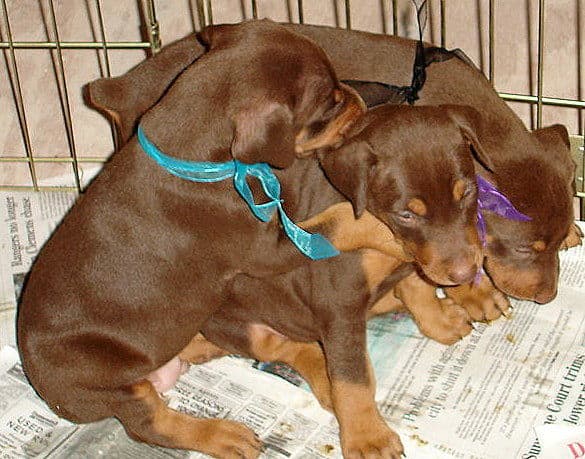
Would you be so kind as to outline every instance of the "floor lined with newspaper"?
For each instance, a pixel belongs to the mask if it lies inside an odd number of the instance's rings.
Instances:
[[[585,248],[581,246],[562,253],[559,295],[547,305],[515,300],[512,318],[499,320],[491,324],[478,324],[472,334],[455,345],[447,347],[422,337],[411,320],[405,315],[388,315],[369,322],[368,343],[378,382],[377,398],[387,422],[401,434],[408,458],[496,458],[555,459],[585,457]],[[44,193],[0,192],[0,458],[86,458],[109,457],[132,458],[205,457],[201,454],[152,447],[130,440],[115,419],[78,427],[55,416],[28,385],[18,363],[14,327],[16,303],[25,276],[37,252],[74,200],[76,194],[60,192]],[[200,416],[224,417],[241,421],[253,428],[266,443],[263,458],[341,458],[336,420],[321,408],[298,376],[282,365],[261,363],[234,357],[226,357],[208,364],[193,366],[166,396],[173,408]]]

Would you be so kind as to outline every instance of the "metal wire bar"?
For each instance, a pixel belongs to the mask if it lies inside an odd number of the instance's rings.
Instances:
[[[397,4],[397,0],[392,0],[393,14],[393,33],[394,35],[398,35],[398,23]]]
[[[208,22],[208,24],[213,25],[213,19],[212,4],[211,0],[207,0],[206,2],[207,6]]]
[[[350,0],[345,0],[345,13],[346,25],[346,29],[350,30],[351,28],[351,13]]]
[[[148,31],[147,29],[152,54],[156,54],[160,50],[161,46],[160,33],[160,29],[159,24],[156,17],[156,13],[154,4],[154,0],[145,0],[145,11],[146,18],[148,22]]]
[[[58,45],[62,49],[100,49],[104,46],[104,42],[100,41],[90,42],[80,42],[70,41],[57,43],[53,41],[38,42],[22,41],[0,41],[0,49],[6,49],[10,48],[19,49],[56,49]],[[110,49],[147,49],[152,47],[151,42],[109,42],[105,41],[105,46]]]
[[[21,157],[15,156],[2,156],[0,159],[0,163],[26,162],[43,163],[72,163],[73,159],[69,157],[45,157],[37,156],[30,158]],[[103,163],[107,161],[107,158],[97,157],[88,157],[84,156],[77,159],[77,163]]]
[[[8,72],[19,123],[27,159],[21,158],[21,160],[28,160],[30,174],[34,190],[38,190],[38,183],[35,165],[33,158],[32,148],[24,104],[17,63],[13,43],[12,35],[6,2],[5,0],[2,0],[2,4],[3,20],[5,24],[6,33],[8,38],[11,72]]]
[[[80,191],[81,189],[77,159],[77,155],[73,130],[69,98],[63,59],[62,51],[59,45],[60,40],[59,35],[54,7],[53,0],[49,0],[49,9],[51,22],[57,45],[56,49],[57,57],[57,69],[61,78],[61,85],[57,84],[64,117],[67,138],[70,154],[73,159],[73,166],[75,185]]]
[[[28,186],[10,185],[7,185],[0,187],[1,191],[16,191],[20,192],[25,191],[50,192],[79,192],[78,188],[71,186],[39,186],[35,188]]]
[[[101,0],[96,0],[96,7],[98,15],[98,20],[100,32],[103,43],[102,49],[104,58],[105,66],[105,76],[109,79],[111,76],[111,69],[109,57],[109,53],[108,49],[105,44],[106,42],[106,34],[104,20],[101,5]],[[120,140],[116,129],[114,123],[110,119],[109,123],[115,149],[118,150],[120,146]]]
[[[197,12],[198,12],[199,24],[200,28],[202,28],[206,26],[207,25],[205,13],[205,9],[202,1],[201,0],[197,0],[196,4]]]
[[[298,11],[299,21],[300,24],[304,24],[304,17],[303,4],[303,0],[297,0]]]
[[[583,62],[585,59],[585,46],[581,46],[583,35],[583,27],[581,23],[583,3],[581,2],[576,2],[575,16],[577,21],[576,33],[577,53],[577,58],[576,62],[577,66],[577,75],[578,81],[577,98],[582,100],[584,96],[583,93],[584,90],[583,85],[583,78],[584,66]],[[583,136],[585,136],[585,111],[580,111],[578,118],[578,127],[579,133]],[[584,160],[585,162],[585,155]]]
[[[381,20],[382,29],[382,33],[386,35],[388,33],[386,24],[387,22],[387,13],[385,7],[384,0],[379,0],[380,4]]]
[[[541,0],[539,2],[539,10],[538,15],[539,19],[538,30],[538,46],[537,75],[537,120],[536,125],[537,129],[542,127],[542,110],[543,102],[542,104],[543,89],[544,45],[544,13],[545,1]]]
[[[581,100],[570,99],[549,97],[544,96],[538,97],[539,96],[521,94],[498,92],[499,96],[505,100],[521,102],[525,102],[533,104],[539,103],[542,105],[547,105],[567,107],[572,108],[585,109],[585,101]]]
[[[441,33],[440,44],[443,49],[446,45],[446,11],[445,2],[446,1],[442,0],[440,2],[440,15]]]
[[[253,19],[258,19],[258,15],[257,2],[256,0],[251,0],[252,11],[252,15]]]
[[[494,72],[495,52],[494,54],[495,47],[494,43],[495,41],[495,37],[494,33],[495,29],[495,4],[494,0],[489,0],[489,18],[488,22],[489,38],[489,57],[488,55],[489,63],[489,70],[488,77],[493,86],[494,84]]]
[[[105,74],[106,77],[111,77],[111,69],[110,65],[108,48],[106,45],[106,35],[101,5],[101,0],[96,0],[96,7],[98,14],[98,21],[103,45],[102,48],[103,52],[106,71]]]

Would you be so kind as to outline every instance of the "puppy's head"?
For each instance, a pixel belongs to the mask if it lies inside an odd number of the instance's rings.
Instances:
[[[482,250],[476,227],[477,211],[477,191],[472,154],[489,169],[491,165],[475,135],[476,127],[482,120],[477,112],[466,107],[450,106],[427,107],[381,106],[370,111],[355,129],[349,142],[338,150],[321,153],[321,163],[332,184],[351,201],[358,216],[366,209],[390,227],[429,278],[439,284],[448,285],[465,283],[473,280],[482,262]]]
[[[359,95],[352,89],[339,83],[328,59],[322,49],[310,40],[268,20],[213,26],[204,29],[198,36],[192,35],[166,47],[122,76],[97,80],[85,86],[86,102],[104,113],[114,122],[117,129],[120,146],[127,142],[140,118],[176,86],[182,86],[179,99],[170,105],[188,105],[182,108],[183,114],[172,125],[182,124],[189,111],[198,110],[204,115],[196,119],[208,120],[214,117],[228,119],[233,128],[231,151],[233,158],[247,163],[266,162],[275,167],[287,167],[298,157],[306,156],[316,149],[340,144],[349,128],[366,110]],[[188,94],[192,94],[199,100],[208,99],[210,103],[196,106],[189,110]],[[205,62],[188,69],[202,55]],[[215,124],[207,124],[212,130],[219,129],[220,121]],[[202,94],[192,90],[205,87]],[[196,127],[192,132],[200,132],[200,126]]]
[[[234,158],[247,163],[266,162],[276,167],[288,167],[295,158],[309,156],[315,149],[340,145],[351,125],[366,112],[365,105],[357,92],[338,81],[332,66],[323,50],[311,40],[268,20],[262,20],[233,25],[226,25],[207,28],[200,35],[211,53],[222,53],[232,61],[233,72],[237,74],[237,80],[233,80],[230,89],[232,99],[228,113],[235,125],[235,133],[231,149]]]
[[[556,125],[537,130],[527,135],[525,140],[515,142],[515,150],[508,160],[495,166],[492,179],[518,210],[532,219],[526,222],[511,221],[489,212],[484,212],[488,229],[488,240],[485,268],[497,287],[507,294],[519,298],[545,303],[551,301],[556,295],[559,270],[558,250],[569,244],[573,245],[579,241],[579,234],[571,231],[573,227],[573,215],[572,198],[574,194],[574,181],[575,165],[571,159],[567,131],[563,126]],[[567,242],[570,237],[577,241]]]

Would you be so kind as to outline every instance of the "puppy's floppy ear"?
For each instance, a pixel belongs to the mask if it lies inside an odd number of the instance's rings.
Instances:
[[[568,132],[565,126],[558,124],[534,130],[532,133],[545,150],[545,160],[549,159],[551,163],[557,166],[568,180],[572,182],[574,180],[574,176],[576,169],[576,164],[573,160],[570,149],[570,141]]]
[[[555,124],[550,126],[534,130],[533,133],[538,140],[546,147],[550,147],[550,149],[557,149],[563,146],[567,149],[570,148],[570,141],[568,132],[565,126],[559,124]]]
[[[325,116],[330,116],[322,130],[311,138],[306,138],[306,132],[301,131],[297,137],[297,141],[296,152],[298,157],[304,157],[309,156],[314,150],[325,148],[337,148],[343,143],[346,137],[359,120],[361,120],[367,111],[367,106],[357,90],[346,84],[340,83],[340,89],[333,90],[333,96],[336,103],[336,106],[325,114]]]
[[[353,207],[355,216],[358,218],[362,215],[366,207],[368,190],[370,177],[377,162],[377,159],[368,143],[360,140],[356,140],[345,145],[337,150],[329,151],[320,153],[320,163],[327,177],[334,187],[350,201]]]
[[[213,50],[222,47],[231,46],[243,40],[243,33],[242,28],[237,25],[239,24],[220,24],[218,25],[209,25],[202,29],[198,34],[199,41],[205,46],[207,51]]]
[[[234,136],[231,147],[231,151],[233,158],[245,163],[252,163],[265,162],[276,168],[285,168],[291,165],[295,159],[295,139],[293,113],[286,105],[276,102],[264,101],[242,110],[233,115],[234,126]]]
[[[472,145],[476,159],[483,167],[489,171],[493,171],[494,167],[489,155],[485,150],[479,139],[481,135],[483,127],[483,121],[482,117],[478,111],[471,107],[467,106],[446,105],[444,107],[452,120],[458,125],[464,138]]]
[[[168,88],[181,72],[205,52],[205,48],[200,44],[195,35],[191,35],[165,47],[157,54],[145,60],[123,75],[115,78],[103,78],[90,83],[84,87],[84,96],[86,103],[103,113],[114,122],[118,133],[119,140],[123,145],[132,136],[136,123],[143,114],[159,100]]]

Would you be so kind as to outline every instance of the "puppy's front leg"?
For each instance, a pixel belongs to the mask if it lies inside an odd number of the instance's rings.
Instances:
[[[164,403],[149,380],[142,380],[114,394],[118,399],[114,413],[116,418],[122,423],[128,435],[134,439],[147,443],[164,447],[185,449],[199,451],[217,458],[238,458],[254,459],[258,457],[261,451],[262,443],[251,429],[241,423],[225,419],[213,419],[197,418],[171,409]]]
[[[342,449],[345,458],[378,458],[399,459],[403,454],[403,447],[398,435],[388,427],[378,410],[375,401],[375,379],[366,349],[365,328],[365,318],[352,317],[348,319],[338,319],[328,327],[324,337],[323,343],[331,385],[333,409],[339,424]]]
[[[411,261],[411,257],[407,255],[402,245],[395,237],[387,226],[367,211],[359,218],[356,218],[351,203],[347,202],[342,202],[333,205],[322,212],[300,223],[299,226],[309,231],[322,233],[340,252],[347,252],[367,248],[376,250],[386,255],[405,261]]]
[[[420,277],[416,272],[397,283],[394,292],[395,297],[401,300],[412,315],[420,330],[424,335],[441,343],[449,345],[455,343],[472,332],[471,320],[466,310],[448,298],[440,299],[436,296],[436,287]]]
[[[475,321],[485,321],[490,322],[495,320],[502,316],[509,317],[510,303],[506,295],[498,289],[487,275],[483,275],[478,283],[459,285],[461,286],[443,288],[448,298],[449,298],[462,307],[466,309],[470,316]]]

